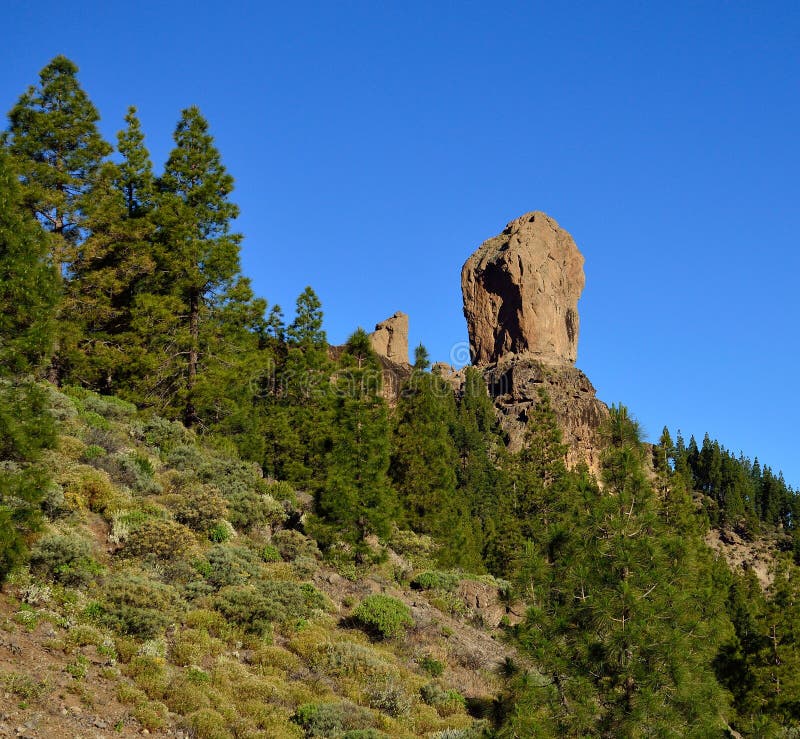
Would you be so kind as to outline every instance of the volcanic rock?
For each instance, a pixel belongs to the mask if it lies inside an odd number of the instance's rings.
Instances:
[[[542,212],[536,211],[524,215],[509,223],[502,233],[484,242],[463,266],[461,278],[464,314],[468,324],[472,364],[480,366],[496,362],[510,355],[529,355],[549,364],[572,364],[576,361],[579,324],[577,303],[584,286],[583,258],[569,233],[559,227],[557,222]]]
[[[370,336],[373,349],[379,356],[387,359],[396,364],[405,365],[409,364],[409,357],[408,334],[409,319],[407,314],[398,311],[392,316],[376,325],[375,330]]]

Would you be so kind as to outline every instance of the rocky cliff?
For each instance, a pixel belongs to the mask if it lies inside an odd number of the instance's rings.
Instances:
[[[597,399],[594,388],[586,375],[574,366],[577,355],[579,321],[577,303],[584,285],[583,258],[571,236],[546,214],[537,211],[523,215],[508,224],[500,234],[484,242],[466,262],[462,270],[463,305],[468,327],[472,362],[483,374],[513,451],[523,446],[529,411],[539,400],[539,388],[546,389],[569,448],[568,460],[570,464],[585,462],[594,470],[598,468],[600,446],[596,431],[608,414],[607,406]],[[453,372],[449,378],[457,389],[461,381],[461,373]]]

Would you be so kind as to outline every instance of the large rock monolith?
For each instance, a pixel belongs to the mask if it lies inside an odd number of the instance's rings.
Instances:
[[[579,324],[577,303],[584,286],[583,258],[570,234],[543,212],[535,210],[510,222],[501,234],[485,241],[464,264],[461,277],[464,313],[468,326],[472,364],[480,366],[496,362],[511,355],[533,357],[550,364],[572,364],[576,361]]]

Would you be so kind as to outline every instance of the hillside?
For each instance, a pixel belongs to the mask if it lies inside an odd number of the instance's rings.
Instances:
[[[374,729],[357,736],[423,736],[474,725],[465,703],[490,705],[503,686],[496,670],[506,659],[519,659],[496,628],[509,620],[501,600],[504,584],[490,577],[436,572],[431,540],[398,530],[387,544],[374,541],[375,564],[335,568],[321,561],[316,542],[301,533],[304,510],[290,485],[263,479],[257,468],[204,445],[180,424],[140,413],[124,402],[73,389],[64,394],[48,388],[50,410],[58,418],[58,441],[42,462],[52,475],[46,528],[32,551],[30,568],[15,573],[0,597],[0,669],[5,705],[0,720],[0,734],[43,737],[135,735],[145,730],[171,735],[291,737],[343,729]],[[389,597],[375,624],[358,622],[358,606],[375,593]],[[395,607],[400,617],[398,634],[389,633]]]

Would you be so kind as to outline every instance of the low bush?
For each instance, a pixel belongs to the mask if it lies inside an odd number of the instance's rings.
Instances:
[[[285,623],[291,621],[310,617],[314,609],[324,608],[325,597],[312,586],[288,582],[260,581],[249,585],[229,586],[221,589],[215,601],[216,607],[225,617],[241,626],[248,632],[262,634],[267,630],[272,622]]]
[[[271,496],[254,489],[246,489],[232,494],[227,497],[229,513],[229,519],[233,525],[240,529],[245,530],[257,526],[264,526],[277,527],[285,521],[286,515],[283,505]]]
[[[372,677],[390,674],[394,667],[379,657],[374,650],[366,646],[349,641],[334,641],[320,645],[317,651],[312,657],[311,662],[313,667],[333,676],[356,676]]]
[[[375,636],[385,639],[393,638],[401,635],[407,627],[414,625],[410,610],[405,604],[393,597],[381,594],[373,594],[363,599],[353,614],[353,620],[365,630]]]
[[[422,670],[432,677],[438,677],[442,675],[444,671],[444,663],[430,656],[426,655],[417,662]]]
[[[164,503],[172,512],[176,521],[185,525],[195,531],[206,534],[218,520],[225,517],[227,513],[226,503],[217,489],[212,486],[197,483],[194,487],[185,486],[178,492],[170,494],[164,498]]]
[[[103,512],[112,507],[119,507],[123,496],[115,489],[107,472],[100,470],[88,465],[79,465],[59,476],[58,482],[62,485],[66,502],[72,508],[76,510],[82,510],[87,508],[95,512]]]
[[[192,531],[187,527],[174,521],[150,518],[143,522],[129,534],[124,547],[125,554],[135,557],[141,557],[149,555],[162,560],[166,560],[183,556],[196,543]]]
[[[411,710],[413,703],[412,697],[394,675],[388,675],[370,682],[365,691],[370,707],[395,718],[407,715]]]
[[[137,422],[132,425],[132,434],[134,438],[152,447],[156,448],[163,453],[167,453],[177,446],[188,443],[190,433],[179,421],[169,421],[157,415]]]
[[[120,420],[128,419],[132,417],[136,414],[137,410],[133,404],[114,396],[102,396],[91,393],[87,393],[81,400],[81,404],[86,412],[95,413],[107,419]],[[69,393],[75,397],[77,388],[71,388]]]
[[[295,530],[289,529],[277,531],[273,536],[272,541],[273,545],[277,548],[284,560],[291,561],[301,556],[317,558],[321,557],[316,541]]]
[[[465,698],[457,691],[447,689],[437,682],[432,682],[427,684],[420,689],[420,696],[424,703],[435,708],[438,714],[443,717],[449,716],[458,713],[463,712],[465,708]]]
[[[154,467],[147,457],[132,450],[125,450],[113,454],[100,456],[90,460],[94,466],[107,472],[117,484],[126,486],[135,492],[145,495],[161,493],[162,487],[154,478]],[[100,447],[87,447],[87,452],[91,449],[99,449]]]
[[[304,729],[307,737],[340,737],[347,731],[370,729],[376,726],[376,716],[368,709],[347,701],[343,701],[335,703],[304,704],[298,708],[292,719]]]
[[[104,607],[103,621],[122,633],[129,634],[146,639],[151,639],[161,634],[174,617],[180,602],[175,588],[151,579],[140,573],[121,573],[112,577],[106,582],[103,593]]]
[[[213,547],[206,553],[205,560],[200,569],[206,580],[215,590],[228,586],[241,585],[258,576],[260,568],[260,564],[256,554],[244,547],[221,544]]]
[[[80,586],[86,584],[100,573],[102,569],[92,556],[92,546],[88,540],[74,533],[61,534],[57,533],[46,534],[36,543],[31,552],[31,566],[34,571],[66,585]]]
[[[191,731],[191,736],[197,739],[234,739],[234,736],[228,728],[228,723],[224,717],[216,711],[210,708],[205,708],[195,712],[188,716],[185,722],[187,727]]]
[[[425,571],[416,576],[411,582],[411,586],[416,589],[425,590],[440,590],[448,592],[452,592],[457,589],[460,579],[457,573],[437,571]]]

